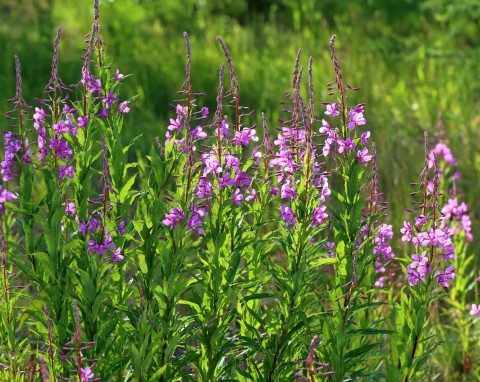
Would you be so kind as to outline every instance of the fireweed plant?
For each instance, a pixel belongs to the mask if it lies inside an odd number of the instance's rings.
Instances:
[[[68,86],[60,80],[60,28],[54,41],[51,74],[42,97],[31,106],[23,99],[20,60],[16,57],[16,90],[8,116],[13,122],[11,130],[3,132],[0,196],[0,254],[2,259],[0,309],[0,376],[7,381],[270,381],[373,380],[410,381],[428,376],[436,344],[433,329],[431,312],[447,306],[457,309],[449,323],[454,329],[441,330],[442,341],[459,334],[461,326],[472,328],[480,311],[468,291],[476,290],[466,244],[472,238],[466,206],[460,202],[448,168],[454,158],[442,142],[426,154],[415,217],[402,228],[403,240],[412,246],[407,260],[392,253],[393,227],[386,222],[386,207],[380,189],[376,148],[366,127],[363,104],[350,105],[348,95],[357,90],[346,83],[335,50],[335,35],[329,43],[335,78],[328,86],[329,98],[316,108],[313,58],[304,69],[300,49],[294,67],[291,85],[282,102],[286,116],[271,130],[263,113],[261,127],[253,124],[253,112],[241,104],[239,83],[230,50],[222,38],[216,38],[226,62],[219,67],[216,106],[204,105],[192,82],[192,51],[187,33],[185,79],[171,105],[173,116],[147,155],[132,162],[135,141],[124,143],[122,130],[133,100],[122,98],[121,85],[129,77],[111,65],[101,33],[98,1],[94,2],[93,27],[87,36],[79,82]],[[465,363],[475,345],[466,341],[460,351]]]
[[[475,330],[478,330],[477,318],[480,314],[478,308],[478,275],[474,272],[473,262],[474,258],[469,255],[469,244],[473,239],[470,217],[467,204],[461,200],[461,194],[456,182],[461,178],[461,173],[457,171],[457,160],[448,146],[443,128],[442,120],[440,115],[438,129],[441,137],[429,154],[429,167],[433,167],[435,160],[438,166],[439,180],[439,189],[443,192],[440,196],[441,216],[441,226],[450,229],[452,244],[455,248],[456,259],[452,263],[454,267],[456,276],[451,284],[449,296],[444,299],[446,305],[439,304],[438,311],[440,337],[451,351],[447,352],[441,347],[438,357],[443,364],[449,365],[448,370],[444,371],[445,375],[455,375],[456,379],[479,377],[478,365],[472,365],[472,355],[478,351],[478,345],[475,339]]]

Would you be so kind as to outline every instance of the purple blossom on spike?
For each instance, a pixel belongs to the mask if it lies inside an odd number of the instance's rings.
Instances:
[[[84,117],[79,117],[77,121],[78,125],[79,128],[83,128],[87,126],[89,118],[87,117],[89,116],[82,116]]]
[[[206,179],[205,177],[201,177],[197,185],[196,190],[196,196],[200,199],[209,198],[212,194],[213,190],[211,182]]]
[[[447,288],[451,287],[450,286],[449,282],[453,280],[455,277],[454,267],[453,265],[448,267],[445,271],[446,272],[440,271],[437,277],[437,283],[442,285]]]
[[[330,117],[334,118],[340,115],[340,113],[337,109],[337,103],[333,102],[334,103],[327,104],[325,114],[330,116]]]
[[[366,120],[363,115],[363,105],[360,109],[358,106],[354,109],[351,109],[349,113],[349,121],[347,124],[348,129],[352,130],[357,126],[364,125],[366,124]],[[362,111],[357,111],[360,110]]]
[[[369,139],[371,134],[370,131],[366,131],[361,134],[361,142],[363,145],[367,145],[368,143],[368,139]]]
[[[317,227],[323,224],[327,221],[328,217],[328,215],[326,211],[326,206],[324,205],[323,205],[316,207],[313,213],[313,224],[316,228]]]
[[[480,305],[472,304],[471,306],[471,310],[469,312],[470,315],[475,316],[479,316],[480,318]]]
[[[103,119],[108,118],[108,112],[106,108],[102,108],[99,114],[98,115],[99,117]]]
[[[193,140],[195,140],[203,139],[207,138],[207,134],[203,131],[202,127],[198,125],[193,130],[192,128],[191,133]]]
[[[122,248],[116,248],[112,255],[111,259],[112,263],[119,263],[123,261],[124,257],[122,254],[121,249]]]
[[[232,197],[232,201],[235,205],[240,206],[241,204],[241,200],[242,200],[244,196],[241,192],[239,188],[236,188]]]
[[[343,153],[348,154],[349,152],[354,150],[356,146],[351,137],[347,137],[347,139],[345,140],[338,139],[338,153],[342,154]]]
[[[73,178],[74,178],[74,174],[75,168],[72,166],[59,166],[58,171],[58,179],[60,180],[66,177]]]
[[[368,149],[366,147],[359,151],[357,151],[356,156],[361,164],[364,165],[372,160],[373,156],[368,153]]]
[[[182,125],[179,119],[174,119],[170,118],[170,125],[167,126],[167,129],[171,131],[182,131]]]
[[[102,98],[102,102],[105,104],[105,108],[108,109],[111,107],[112,103],[114,103],[118,102],[118,99],[113,92],[109,92],[107,96],[107,97]]]
[[[164,220],[162,221],[164,225],[165,225],[170,228],[174,228],[174,227],[178,226],[179,223],[185,219],[185,215],[180,207],[176,207],[171,209],[170,214],[166,214]]]
[[[81,368],[80,371],[80,378],[81,382],[87,382],[94,377],[94,374],[90,367],[86,366],[88,367]]]
[[[235,136],[232,140],[233,145],[241,145],[248,146],[251,140],[252,141],[258,141],[259,138],[256,136],[256,132],[255,129],[251,128],[244,128],[243,130],[235,132]]]
[[[245,201],[248,202],[252,201],[253,200],[258,200],[258,194],[256,190],[254,189],[248,189],[246,192],[247,196],[245,197]]]
[[[215,173],[219,173],[222,171],[220,165],[220,163],[216,157],[215,154],[211,153],[206,153],[202,155],[202,162],[205,166],[203,174],[205,176],[209,174],[210,173],[214,174]]]
[[[0,186],[0,215],[1,217],[4,213],[4,203],[6,202],[10,202],[14,199],[17,199],[18,196],[12,192],[6,189],[3,189],[1,185]]]
[[[243,186],[246,187],[250,186],[251,181],[251,177],[250,179],[245,172],[241,172],[241,170],[234,179],[235,185],[239,186]]]
[[[289,226],[294,227],[296,224],[296,220],[297,216],[290,207],[286,206],[282,204],[280,207],[280,215],[282,219],[288,227]]]
[[[75,204],[73,202],[69,202],[66,207],[65,212],[66,215],[75,215],[76,211]]]
[[[125,76],[121,73],[120,73],[119,69],[116,69],[115,75],[115,79],[118,81],[119,81],[123,80]]]
[[[126,224],[125,221],[124,221],[120,222],[120,223],[117,228],[119,233],[122,235],[125,235],[126,232],[125,227]]]
[[[221,190],[226,187],[235,184],[235,182],[236,181],[232,180],[230,173],[225,173],[223,176],[219,177],[218,182],[218,189]]]
[[[191,212],[191,216],[187,220],[187,226],[188,230],[193,232],[198,235],[202,235],[205,233],[205,229],[202,226],[204,217],[207,213],[205,208],[198,206],[191,202],[190,208]]]
[[[128,106],[128,101],[121,102],[118,108],[118,113],[121,114],[126,114],[130,112],[130,108]]]
[[[93,218],[89,220],[88,225],[88,231],[94,233],[96,233],[100,227],[100,223],[97,219]]]
[[[297,193],[292,187],[291,187],[289,182],[287,182],[283,184],[281,188],[281,198],[284,199],[289,199],[293,201],[296,199]]]
[[[430,151],[428,158],[428,167],[433,169],[435,160],[435,156],[442,156],[444,161],[453,167],[457,167],[457,162],[450,149],[445,143],[441,142],[438,142],[434,149]]]

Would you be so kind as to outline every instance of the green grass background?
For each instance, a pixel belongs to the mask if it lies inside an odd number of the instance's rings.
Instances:
[[[100,19],[108,53],[122,73],[132,74],[123,87],[124,97],[138,96],[127,119],[127,134],[132,137],[141,133],[146,137],[137,146],[138,152],[145,152],[153,137],[163,135],[168,119],[174,114],[170,106],[184,77],[185,49],[182,32],[187,31],[191,38],[193,60],[192,79],[194,90],[207,93],[201,103],[214,108],[219,65],[225,60],[215,37],[220,34],[230,48],[241,88],[241,103],[257,111],[253,123],[258,123],[262,111],[267,114],[272,131],[280,116],[282,95],[290,86],[292,69],[298,48],[303,50],[302,65],[308,66],[308,57],[313,56],[317,104],[329,100],[325,84],[334,79],[328,51],[329,38],[334,32],[338,37],[336,46],[347,83],[362,90],[351,96],[351,103],[365,102],[367,120],[378,150],[382,189],[390,206],[392,219],[398,228],[410,203],[410,182],[415,181],[423,163],[423,131],[429,131],[432,143],[436,140],[435,127],[441,110],[448,142],[459,162],[459,170],[464,175],[459,185],[464,199],[470,206],[475,237],[480,234],[478,229],[480,202],[478,197],[480,162],[480,43],[480,0],[365,0],[359,1],[327,0],[111,0],[100,2]],[[0,49],[3,59],[0,68],[0,87],[3,99],[11,98],[15,93],[14,53],[21,59],[25,99],[34,105],[49,77],[53,42],[57,25],[63,29],[60,51],[60,74],[65,83],[79,82],[84,34],[89,33],[93,11],[91,0],[0,0]],[[472,247],[472,255],[479,253],[477,240]],[[4,102],[0,107],[2,114],[10,107]],[[6,130],[9,121],[3,120],[0,127]]]

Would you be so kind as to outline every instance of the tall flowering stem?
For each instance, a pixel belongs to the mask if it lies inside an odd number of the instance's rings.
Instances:
[[[403,331],[392,336],[392,361],[387,368],[389,373],[406,382],[422,374],[421,366],[432,353],[436,346],[425,340],[429,334],[431,322],[429,315],[429,307],[434,300],[442,295],[442,291],[449,288],[455,277],[455,269],[451,263],[456,257],[451,237],[450,229],[441,225],[442,218],[440,208],[439,174],[436,159],[429,161],[429,154],[427,132],[424,136],[425,146],[425,159],[419,182],[414,184],[418,189],[411,194],[419,198],[414,203],[415,208],[409,211],[415,214],[413,222],[405,221],[401,231],[403,241],[411,243],[414,248],[410,263],[406,267],[406,275],[405,279],[408,283],[407,296],[403,297],[401,303],[395,306],[395,318],[397,327],[404,327]]]
[[[461,173],[457,170],[458,163],[449,146],[443,126],[443,121],[440,115],[436,128],[439,139],[429,152],[428,168],[437,167],[439,181],[440,229],[448,228],[451,233],[451,239],[455,252],[456,258],[452,263],[455,270],[455,278],[451,283],[449,294],[433,306],[441,313],[447,313],[449,325],[444,325],[440,318],[443,314],[435,315],[434,322],[439,328],[440,337],[448,344],[455,343],[459,350],[452,356],[456,363],[463,366],[462,370],[455,370],[450,366],[452,357],[449,344],[440,348],[437,357],[442,362],[449,366],[442,369],[444,375],[449,376],[459,374],[473,374],[471,362],[472,356],[476,352],[477,346],[473,333],[477,324],[476,319],[480,314],[477,308],[478,301],[476,288],[478,275],[474,271],[474,257],[471,253],[470,243],[473,239],[471,223],[467,204],[462,201],[462,196],[459,185],[461,181]],[[443,361],[448,357],[448,362]]]
[[[327,85],[330,95],[337,95],[338,100],[326,104],[325,118],[332,120],[322,119],[322,126],[319,131],[325,138],[323,153],[335,166],[333,173],[340,187],[331,191],[332,196],[330,209],[333,240],[331,244],[335,250],[335,279],[327,283],[329,302],[328,310],[331,314],[327,324],[328,335],[326,356],[336,374],[331,377],[336,381],[342,381],[347,377],[355,375],[355,370],[358,366],[378,344],[375,341],[375,336],[387,333],[376,327],[370,327],[368,331],[363,331],[369,323],[364,320],[360,321],[362,306],[370,306],[366,293],[370,288],[370,275],[372,271],[374,236],[371,228],[379,216],[368,212],[366,217],[362,218],[369,196],[363,194],[370,177],[368,165],[373,159],[368,150],[370,131],[359,132],[366,123],[364,116],[364,103],[351,107],[347,105],[348,91],[359,90],[348,85],[344,80],[339,60],[336,55],[334,43],[336,39],[335,34],[330,41],[330,52],[336,79]],[[332,125],[339,119],[339,128]]]

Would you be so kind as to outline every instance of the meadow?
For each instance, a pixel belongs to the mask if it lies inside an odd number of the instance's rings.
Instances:
[[[478,131],[478,43],[475,36],[480,9],[475,1],[465,0],[453,6],[439,0],[386,5],[382,2],[209,1],[203,2],[131,1],[91,2],[34,2],[4,3],[0,43],[6,56],[0,78],[5,95],[0,194],[2,276],[0,306],[0,379],[7,381],[324,381],[364,381],[480,380],[479,343],[478,199],[476,195],[480,165]]]

